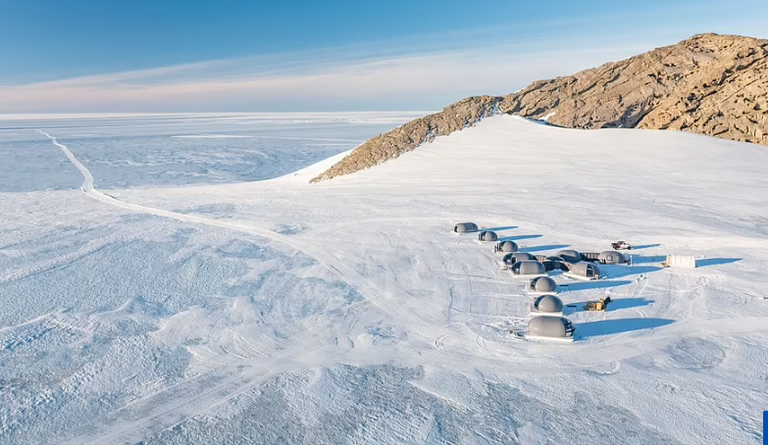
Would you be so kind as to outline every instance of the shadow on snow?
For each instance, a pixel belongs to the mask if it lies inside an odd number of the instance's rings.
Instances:
[[[714,265],[727,264],[733,263],[741,260],[741,258],[713,258],[709,259],[704,259],[696,260],[696,267],[705,267]]]
[[[627,319],[606,320],[576,324],[576,330],[577,338],[586,339],[586,338],[616,334],[638,330],[658,328],[673,323],[673,320],[652,318],[625,318]]]
[[[617,310],[633,308],[647,306],[655,302],[655,300],[647,300],[643,298],[619,298],[615,299],[612,299],[605,312],[609,312]],[[583,307],[588,303],[584,301],[582,302],[567,304],[566,306],[569,310],[568,312],[572,313],[584,311]]]
[[[561,292],[576,291],[592,289],[606,288],[626,285],[633,282],[626,280],[617,280],[613,281],[607,280],[596,280],[594,281],[581,281],[559,284]]]
[[[527,239],[538,238],[544,236],[539,234],[534,234],[536,235],[526,235],[512,236],[501,237],[497,240],[499,241],[513,241]]]
[[[658,266],[640,266],[600,265],[599,267],[604,270],[607,277],[612,278],[619,278],[639,274],[644,274],[662,270],[662,267]]]
[[[542,245],[540,246],[534,246],[522,248],[519,249],[518,252],[528,252],[545,251],[550,250],[563,249],[569,247],[569,245]]]
[[[632,255],[632,265],[642,264],[655,263],[660,263],[666,260],[666,256],[664,255],[648,256],[644,256]]]
[[[510,230],[518,228],[517,226],[502,226],[498,227],[493,227],[487,228],[483,227],[478,230],[482,231],[497,231]]]
[[[649,248],[661,247],[661,244],[646,244],[642,245],[636,245],[632,246],[632,250],[648,249]]]

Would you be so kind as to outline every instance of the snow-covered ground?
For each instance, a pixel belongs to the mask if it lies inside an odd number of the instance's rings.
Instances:
[[[96,187],[114,188],[228,183],[268,179],[286,174],[352,148],[365,140],[417,116],[416,114],[374,113],[341,114],[337,113],[324,113],[313,115],[295,113],[277,114],[227,114],[78,116],[0,116],[0,156],[4,161],[0,166],[0,191],[25,191],[69,188],[74,180],[58,171],[70,171],[40,145],[41,140],[35,130],[43,129],[57,137],[61,142],[78,147],[78,156],[94,175]]]
[[[0,188],[0,443],[143,444],[232,443],[521,444],[758,444],[762,438],[761,412],[768,407],[768,279],[767,150],[763,147],[673,132],[564,130],[503,115],[434,142],[374,169],[320,184],[307,184],[334,159],[305,168],[312,155],[292,166],[295,173],[255,183],[237,174],[196,186],[175,187],[166,173],[153,183],[142,169],[125,175],[128,189],[99,175],[95,152],[113,163],[114,177],[121,168],[94,137],[75,137],[71,129],[28,123],[0,131],[7,144],[24,142],[25,153],[4,149]],[[615,301],[606,313],[572,312],[578,338],[573,344],[525,342],[508,333],[523,326],[532,298],[523,291],[525,281],[500,270],[491,246],[451,232],[454,223],[468,220],[492,228],[532,253],[549,253],[565,247],[601,252],[618,238],[635,243],[634,265],[607,267],[608,280],[572,283],[560,296],[570,305],[610,295]],[[231,166],[248,161],[247,149],[270,150],[253,144],[221,122],[200,129],[168,130],[159,116],[153,127],[170,144],[194,140],[203,166],[209,153],[235,146]],[[147,156],[131,138],[148,137],[144,130],[111,139],[110,151],[137,158]],[[658,267],[666,253],[695,254],[701,266],[693,271]],[[167,156],[170,164],[191,156],[180,148]],[[286,167],[296,152],[286,148],[286,157],[272,163]],[[324,138],[357,140],[340,129]]]

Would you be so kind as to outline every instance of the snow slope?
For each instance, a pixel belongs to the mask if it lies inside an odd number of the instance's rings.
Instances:
[[[434,142],[373,169],[319,184],[306,183],[333,159],[282,177],[261,182],[202,186],[98,190],[99,178],[78,160],[78,145],[58,142],[55,130],[47,129],[51,159],[65,155],[80,171],[83,190],[0,193],[0,395],[0,443],[285,443],[756,444],[762,439],[760,415],[768,395],[768,309],[763,272],[768,267],[767,152],[761,147],[681,133],[619,130],[584,131],[555,128],[503,115]],[[634,265],[608,267],[609,280],[571,283],[561,296],[572,309],[579,339],[569,345],[516,340],[508,331],[524,326],[532,298],[523,292],[524,281],[501,271],[491,246],[451,232],[453,224],[467,219],[495,229],[530,252],[545,253],[567,247],[597,252],[619,237],[636,244]],[[694,270],[660,269],[665,253],[695,254],[701,266]],[[608,294],[616,301],[605,314],[579,311],[582,303]]]

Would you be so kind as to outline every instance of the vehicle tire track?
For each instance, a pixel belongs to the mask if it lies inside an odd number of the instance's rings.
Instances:
[[[66,146],[58,142],[56,138],[45,132],[37,129],[37,132],[49,138],[55,146],[60,148],[68,159],[80,172],[84,178],[84,181],[80,187],[84,191],[86,192],[94,190],[93,183],[94,185],[94,179],[91,173],[73,154]]]
[[[80,188],[91,197],[106,204],[126,210],[161,217],[178,221],[215,227],[251,234],[288,246],[294,250],[305,254],[313,258],[324,267],[357,290],[364,298],[380,310],[395,320],[406,320],[421,321],[408,311],[399,308],[396,304],[382,301],[381,298],[371,298],[375,295],[380,296],[384,293],[359,274],[330,255],[323,254],[321,246],[316,249],[307,247],[308,242],[297,240],[270,230],[262,229],[237,222],[217,220],[195,215],[181,213],[125,202],[99,191],[93,186],[94,178],[90,172],[72,153],[65,145],[58,142],[57,138],[45,132],[38,130],[39,133],[51,139],[53,144],[61,149],[70,161],[83,175],[84,181]],[[427,339],[431,344],[434,336]]]
[[[31,264],[27,264],[0,274],[0,283],[15,281],[64,266],[101,250],[113,244],[121,238],[117,236],[109,236],[109,237],[93,239],[75,251],[46,260]]]
[[[94,178],[90,172],[65,145],[58,142],[56,138],[38,129],[39,133],[49,138],[54,145],[61,149],[68,159],[80,172],[84,179],[80,189],[93,199],[123,210],[156,216],[178,221],[215,227],[255,235],[289,247],[310,257],[353,288],[368,301],[396,323],[423,327],[412,332],[418,336],[409,336],[407,345],[416,350],[434,348],[434,339],[445,333],[445,329],[423,326],[423,321],[416,315],[401,307],[394,301],[386,297],[386,293],[344,263],[343,259],[323,253],[323,246],[308,247],[308,241],[296,240],[269,230],[262,229],[236,222],[217,220],[189,214],[184,214],[121,201],[94,188]],[[97,428],[95,432],[71,439],[68,443],[88,444],[115,443],[127,440],[136,441],[208,411],[211,407],[231,399],[255,387],[273,374],[260,368],[254,371],[236,372],[214,386],[198,391],[185,392],[176,397],[162,390],[142,403],[142,413],[135,412],[136,417],[125,418],[121,408],[110,413],[114,417],[109,424]],[[291,366],[300,357],[318,350],[299,348],[270,360],[268,369],[275,369],[275,365]],[[177,386],[169,392],[179,392]],[[419,337],[423,337],[419,342],[415,339]]]

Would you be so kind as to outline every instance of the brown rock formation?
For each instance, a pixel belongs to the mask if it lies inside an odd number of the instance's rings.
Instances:
[[[484,96],[467,98],[446,108],[441,112],[414,120],[398,128],[367,141],[338,163],[311,181],[316,182],[368,168],[383,163],[434,139],[472,125],[484,117],[500,113],[515,114],[535,119],[546,117],[551,124],[568,127],[590,129],[611,127],[683,130],[727,139],[768,145],[768,41],[745,37],[702,34],[672,46],[661,48],[627,59],[580,72],[575,75],[535,82],[525,89],[503,97]]]

